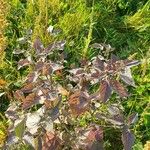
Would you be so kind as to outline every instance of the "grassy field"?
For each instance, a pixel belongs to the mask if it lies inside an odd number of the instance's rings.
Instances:
[[[133,68],[132,73],[136,85],[135,89],[129,86],[127,87],[131,95],[128,99],[121,102],[125,110],[124,116],[128,116],[133,112],[138,112],[138,120],[132,128],[136,138],[133,148],[133,150],[143,150],[145,145],[145,150],[149,150],[150,146],[146,149],[146,144],[150,139],[150,0],[136,0],[136,2],[132,0],[0,0],[0,70],[0,143],[1,147],[4,143],[7,136],[8,121],[5,116],[5,112],[12,101],[13,92],[20,88],[23,80],[31,69],[30,68],[19,71],[17,68],[17,63],[23,56],[14,56],[13,51],[15,49],[30,49],[28,40],[32,42],[38,37],[41,39],[45,46],[51,42],[59,40],[66,40],[66,45],[64,51],[68,55],[66,67],[73,66],[79,66],[80,60],[83,59],[90,59],[98,54],[104,54],[107,58],[112,53],[122,59],[126,58],[140,60],[141,64]],[[104,134],[104,144],[106,150],[119,150],[123,149],[119,135],[117,130],[107,128]],[[113,51],[102,51],[89,47],[94,43],[102,43],[109,44],[114,48]],[[46,30],[52,26],[56,29],[60,29],[60,33],[56,36]],[[79,123],[82,127],[88,123],[87,115],[80,118]],[[111,101],[114,101],[115,97],[111,97]],[[29,149],[25,147],[19,149]],[[33,32],[30,34],[30,29]]]

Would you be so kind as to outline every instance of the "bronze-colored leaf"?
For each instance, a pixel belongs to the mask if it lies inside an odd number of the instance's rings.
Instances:
[[[106,103],[105,102],[110,98],[111,94],[112,91],[110,86],[108,82],[107,81],[103,81],[101,82],[100,91],[100,100],[101,98],[102,102]]]
[[[118,93],[120,97],[128,97],[128,92],[127,91],[119,81],[115,80],[110,80],[110,84],[111,86],[114,90],[114,91]]]
[[[18,91],[14,92],[14,98],[17,100],[23,101],[25,98],[25,97],[22,91],[20,90],[16,90]]]
[[[22,107],[23,109],[27,109],[33,106],[34,105],[39,103],[41,99],[41,97],[36,95],[36,93],[32,93],[27,96],[26,97],[23,101]],[[45,99],[44,98],[44,100],[45,100]]]
[[[49,63],[45,63],[43,66],[42,71],[42,75],[51,75],[53,70],[50,64]]]
[[[38,77],[38,73],[37,72],[33,72],[33,73],[28,74],[27,78],[26,83],[31,83],[36,81]]]
[[[22,92],[25,93],[31,93],[35,87],[35,83],[30,83],[28,84],[27,84],[22,88],[21,89]]]
[[[35,65],[35,71],[41,71],[44,65],[44,62],[42,61],[38,61]]]
[[[63,95],[64,96],[69,96],[69,92],[64,88],[60,85],[59,84],[58,89],[59,93]]]
[[[42,150],[58,150],[60,148],[61,144],[61,139],[56,135],[51,132],[47,132],[47,134],[46,132],[43,138],[43,143]]]
[[[87,129],[85,129],[79,130],[79,134],[78,136],[79,140],[78,144],[81,149],[88,150],[101,150],[105,149],[103,147],[103,132],[102,128],[101,128],[98,126],[95,125]]]
[[[87,139],[89,141],[93,141],[91,142],[98,141],[102,141],[103,139],[103,131],[100,127],[96,126],[95,126],[91,128],[88,134]]]
[[[25,59],[21,59],[18,63],[18,70],[23,67],[26,66],[30,65],[31,61],[27,58]]]
[[[23,101],[23,104],[22,105],[23,109],[27,109],[30,108],[34,103],[35,105],[35,100],[36,94],[34,93],[29,94]]]
[[[89,105],[89,101],[88,97],[84,92],[78,91],[76,92],[69,97],[69,102],[70,108],[72,112],[74,115],[78,115],[82,114],[88,110]]]

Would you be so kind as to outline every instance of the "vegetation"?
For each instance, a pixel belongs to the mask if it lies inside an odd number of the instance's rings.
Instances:
[[[92,149],[102,149],[102,144],[105,150],[110,149],[120,150],[124,148],[125,150],[132,149],[137,150],[148,149],[150,137],[150,98],[149,94],[150,86],[150,48],[149,44],[150,38],[150,0],[137,0],[136,3],[131,0],[67,0],[0,0],[0,20],[1,24],[0,37],[0,107],[1,111],[0,116],[0,144],[5,150],[9,143],[12,135],[18,139],[18,145],[13,145],[11,149],[40,149],[40,140],[44,149]],[[40,89],[41,82],[44,82],[44,87],[48,86],[49,91],[42,90],[44,93],[35,100],[35,91]],[[39,117],[39,122],[32,122],[35,126],[36,132],[32,133],[30,125],[32,118],[37,121]],[[47,97],[46,93],[50,93],[47,98],[43,100],[43,95]],[[29,144],[29,136],[32,141],[36,141]],[[14,127],[10,129],[11,121]],[[133,66],[130,73],[129,66]],[[127,85],[122,87],[124,81]],[[101,68],[104,64],[104,70]],[[39,63],[42,61],[43,65]],[[65,141],[71,141],[66,143]]]

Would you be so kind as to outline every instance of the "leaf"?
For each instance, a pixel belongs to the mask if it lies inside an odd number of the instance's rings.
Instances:
[[[51,75],[53,70],[52,66],[50,65],[52,64],[46,63],[43,65],[42,71],[42,75],[46,76],[47,75]]]
[[[124,117],[120,114],[112,116],[107,116],[103,114],[97,113],[96,116],[98,119],[104,119],[106,121],[118,126],[120,126],[124,125]]]
[[[38,38],[34,41],[33,46],[36,51],[36,53],[38,56],[41,52],[42,54],[42,52],[44,48],[43,44],[42,43],[39,38]]]
[[[85,129],[83,130],[82,128],[81,132],[79,129],[79,133],[78,137],[79,141],[78,144],[81,149],[90,150],[103,150],[103,132],[102,128],[101,128],[98,126],[95,125],[91,127],[85,130]]]
[[[111,55],[111,62],[114,63],[120,59],[116,56],[117,55],[112,54]]]
[[[138,113],[132,113],[128,118],[128,124],[130,125],[136,123],[138,119]]]
[[[119,81],[115,80],[110,80],[110,84],[111,86],[115,91],[116,92],[118,93],[120,97],[128,97],[128,93],[121,83]]]
[[[66,41],[62,40],[64,41],[57,41],[55,44],[55,49],[62,50],[64,50],[64,47],[66,43]]]
[[[64,96],[69,96],[69,92],[64,88],[60,85],[59,84],[58,89],[59,93],[63,95]]]
[[[124,150],[132,150],[132,147],[134,143],[135,137],[134,136],[129,129],[125,127],[122,132],[122,141],[124,146]]]
[[[25,58],[27,59],[21,59],[18,63],[18,70],[23,67],[26,66],[30,65],[31,63],[31,59],[29,58]]]
[[[103,50],[104,48],[105,47],[101,44],[99,43],[95,43],[90,46],[90,47]]]
[[[21,90],[17,90],[14,94],[14,98],[17,100],[23,101],[25,98],[24,94]]]
[[[17,55],[22,54],[26,51],[25,50],[15,49],[13,52],[13,54]]]
[[[103,100],[101,101],[105,103],[110,97],[111,95],[111,91],[112,91],[110,86],[108,82],[103,80],[101,83],[100,90],[100,99]]]
[[[123,71],[120,75],[120,78],[127,84],[132,86],[135,87],[135,83],[131,74],[131,71],[129,67],[125,67],[124,73]]]
[[[103,142],[98,142],[96,141],[91,144],[89,143],[86,148],[86,150],[104,150],[103,146]]]
[[[73,69],[69,71],[71,74],[78,76],[80,76],[80,75],[85,73],[84,69],[80,68],[75,68],[77,69]]]
[[[5,114],[8,119],[15,120],[19,118],[18,114],[17,116],[17,111],[18,107],[16,102],[12,102],[9,106],[5,113]]]
[[[36,136],[38,137],[34,138],[35,148],[35,150],[41,150],[42,148],[42,138],[40,136]]]
[[[125,121],[124,123],[124,118],[122,114],[116,114],[118,115],[114,115],[111,119],[110,117],[110,121],[112,124],[121,126],[124,125]]]
[[[31,83],[35,82],[38,78],[39,74],[37,72],[33,72],[33,73],[28,74],[27,78],[26,83]]]
[[[70,108],[73,114],[76,115],[80,115],[86,111],[88,110],[89,104],[89,98],[88,94],[83,92],[77,91],[69,97],[69,102]]]
[[[26,97],[23,101],[22,107],[24,108],[22,109],[27,109],[31,107],[32,105],[36,104],[35,97],[36,97],[35,93],[32,93],[27,96]]]
[[[59,149],[61,145],[61,141],[59,137],[56,136],[58,135],[51,133],[53,132],[49,132],[45,133],[45,134],[43,138],[43,143],[42,150],[58,150]]]
[[[31,93],[35,87],[35,83],[30,83],[28,84],[27,84],[22,88],[21,89],[22,92],[25,93]]]
[[[44,62],[42,61],[38,61],[35,65],[35,71],[41,71],[44,65]]]
[[[7,110],[5,113],[5,115],[8,119],[15,120],[19,118],[19,117],[16,112],[11,110]]]
[[[62,65],[54,63],[50,63],[51,67],[52,67],[53,71],[54,72],[58,70],[60,70],[64,68]]]
[[[21,139],[22,139],[23,135],[25,131],[25,119],[22,120],[18,122],[20,123],[17,123],[17,125],[14,124],[15,128],[15,135]],[[15,122],[16,124],[16,121]]]
[[[128,60],[126,61],[125,62],[125,63],[127,67],[131,67],[136,66],[140,64],[140,61],[136,60],[130,60],[132,61]]]
[[[96,126],[94,127],[92,127],[89,132],[87,137],[88,141],[102,141],[103,139],[103,131],[100,127]]]
[[[101,70],[102,72],[104,69],[104,62],[100,57],[96,57],[96,58],[93,62],[94,67],[95,67]]]
[[[2,97],[5,93],[6,92],[2,92],[1,94],[0,92],[0,97]]]
[[[56,120],[59,116],[60,115],[59,110],[60,109],[56,106],[57,107],[52,108],[49,113],[50,116],[52,121]]]
[[[39,127],[39,123],[41,119],[40,113],[34,112],[36,113],[28,113],[27,116],[26,124],[27,128],[31,134],[35,134],[37,131]]]
[[[108,107],[108,111],[111,115],[115,116],[113,115],[117,115],[120,114],[120,110],[115,106],[112,105]]]
[[[35,147],[34,138],[32,135],[32,133],[31,135],[28,131],[23,137],[23,139],[26,145],[27,144],[31,146],[32,146],[33,149]]]

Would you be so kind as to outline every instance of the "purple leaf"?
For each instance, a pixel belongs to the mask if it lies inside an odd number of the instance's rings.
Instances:
[[[43,44],[42,43],[38,37],[34,42],[33,46],[36,51],[36,55],[37,53],[39,56],[40,52],[41,54],[44,48]]]
[[[136,60],[128,60],[126,61],[125,62],[125,63],[127,67],[131,67],[136,66],[140,64],[140,61]]]
[[[111,55],[111,62],[114,63],[120,59],[116,56],[117,55],[112,54]]]
[[[5,112],[6,117],[12,120],[20,119],[19,118],[19,117],[16,113],[16,111],[8,110]]]
[[[102,72],[104,69],[104,61],[102,60],[98,57],[96,57],[96,58],[93,62],[94,67],[95,67],[101,70]]]
[[[32,83],[36,81],[38,77],[39,76],[37,72],[33,72],[33,73],[28,74],[27,78],[26,83]]]
[[[128,118],[128,124],[130,125],[135,123],[136,121],[137,123],[138,117],[138,113],[132,113]]]
[[[125,70],[121,72],[123,73],[120,74],[120,77],[125,83],[134,87],[135,87],[135,85],[134,81],[132,77],[131,71],[129,67],[125,67]]]
[[[100,100],[101,98],[102,102],[106,103],[105,102],[110,98],[111,94],[112,91],[110,86],[108,82],[107,81],[103,81],[101,82],[100,91]]]
[[[110,83],[111,86],[115,91],[116,92],[118,93],[120,97],[128,97],[128,93],[121,83],[119,81],[115,80],[111,80]]]
[[[75,68],[77,69],[73,69],[69,71],[71,74],[76,75],[77,75],[77,76],[85,73],[84,69],[80,68]]]
[[[108,107],[108,112],[112,115],[114,116],[120,114],[120,110],[115,106],[112,105]]]
[[[42,61],[38,61],[35,65],[35,71],[41,71],[44,65],[44,62]]]
[[[132,147],[134,143],[135,137],[134,136],[129,129],[125,127],[122,132],[122,141],[124,146],[124,150],[132,150]]]

